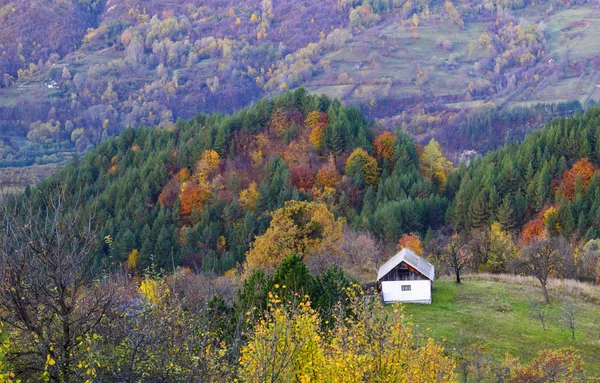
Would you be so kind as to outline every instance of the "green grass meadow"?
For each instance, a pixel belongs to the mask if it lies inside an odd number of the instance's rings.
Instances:
[[[502,361],[507,353],[520,358],[524,361],[529,361],[537,356],[541,350],[571,347],[575,349],[585,362],[586,371],[595,376],[600,376],[600,289],[596,286],[586,285],[582,288],[558,283],[550,287],[552,302],[548,308],[550,318],[545,332],[538,320],[534,318],[534,311],[531,306],[532,301],[542,302],[542,290],[529,278],[519,282],[517,277],[506,277],[508,280],[484,280],[480,277],[475,276],[467,279],[459,285],[448,279],[434,281],[433,301],[432,305],[404,304],[404,311],[407,316],[411,316],[416,328],[423,334],[428,334],[445,345],[449,349],[458,346],[464,347],[475,344],[483,344],[495,358]],[[576,313],[576,336],[573,340],[569,329],[560,319],[565,307],[564,299],[571,301]]]

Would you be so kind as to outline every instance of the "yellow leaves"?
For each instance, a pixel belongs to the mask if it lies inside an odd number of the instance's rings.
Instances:
[[[367,299],[356,287],[348,288],[350,310],[354,315],[337,317],[333,329],[321,332],[319,314],[310,307],[310,301],[306,299],[295,306],[272,305],[265,319],[257,323],[246,346],[242,350],[240,360],[240,379],[247,382],[275,381],[322,382],[348,383],[377,381],[382,382],[450,383],[456,381],[453,371],[455,366],[451,357],[447,355],[443,347],[433,340],[414,336],[411,323],[405,320],[400,307],[396,307],[392,314],[378,302]]]
[[[446,182],[447,174],[453,169],[453,165],[442,153],[440,144],[432,138],[429,143],[425,146],[419,156],[420,168],[423,176],[430,179],[436,185],[437,185],[440,191],[444,188]]]
[[[47,355],[47,357],[46,364],[50,366],[52,366],[56,364],[56,361],[49,355]]]
[[[137,267],[139,260],[139,252],[137,249],[133,249],[128,255],[127,266],[129,270],[133,270]]]
[[[342,239],[342,222],[334,217],[325,204],[305,201],[288,201],[284,207],[273,212],[271,223],[266,233],[258,237],[247,254],[247,269],[251,270],[258,269],[267,269],[275,267],[287,256],[294,253],[301,257],[323,251],[338,252],[338,244]]]
[[[379,169],[377,166],[377,161],[372,157],[362,148],[357,148],[352,153],[347,160],[345,169],[348,176],[353,177],[356,172],[360,171],[365,184],[374,188],[377,186],[379,179]]]
[[[256,203],[260,195],[256,182],[252,182],[247,189],[242,190],[239,195],[240,201],[243,206],[247,207],[250,211],[254,212],[256,207]]]
[[[250,153],[250,155],[252,162],[252,166],[255,168],[259,167],[262,164],[263,160],[263,154],[262,150],[258,149],[256,149]]]
[[[140,291],[146,300],[152,304],[157,305],[166,297],[170,296],[170,292],[163,280],[156,280],[148,278],[143,280],[139,288]]]
[[[220,164],[220,157],[218,153],[214,150],[205,150],[202,154],[200,159],[196,165],[196,177],[199,183],[206,182],[208,178],[215,174]]]

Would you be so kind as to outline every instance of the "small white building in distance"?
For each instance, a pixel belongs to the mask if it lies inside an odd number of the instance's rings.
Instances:
[[[382,294],[384,303],[401,302],[431,304],[432,282],[434,279],[435,269],[433,265],[424,259],[415,254],[412,250],[405,248],[398,253],[379,268],[377,280],[379,290]]]

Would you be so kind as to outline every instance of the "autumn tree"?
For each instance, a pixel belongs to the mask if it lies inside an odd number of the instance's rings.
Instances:
[[[425,146],[420,154],[419,159],[421,172],[424,177],[428,178],[441,190],[443,189],[446,183],[448,173],[453,169],[453,165],[442,153],[440,144],[432,138],[429,143]]]
[[[375,138],[373,142],[373,150],[375,154],[376,158],[381,159],[385,158],[389,161],[390,167],[393,163],[393,161],[395,150],[395,139],[394,135],[390,132],[384,132]]]
[[[585,157],[578,161],[569,169],[564,172],[561,178],[559,190],[568,200],[572,200],[577,192],[578,185],[584,193],[591,181],[591,178],[598,169],[598,167],[589,161],[587,157]]]
[[[547,231],[542,218],[538,217],[531,220],[524,225],[521,234],[520,243],[526,246],[532,243],[543,239],[547,237]]]
[[[463,269],[467,266],[472,257],[472,254],[468,248],[464,237],[457,233],[454,233],[449,239],[442,254],[442,260],[454,273],[456,277],[456,283],[461,284],[460,274]]]
[[[311,111],[311,112],[307,114],[307,116],[305,120],[305,124],[308,128],[313,129],[317,126],[320,125],[327,125],[329,121],[328,118],[328,114],[317,111]]]
[[[304,190],[305,191],[310,189],[314,186],[315,178],[315,174],[313,170],[307,165],[300,165],[290,169],[290,178],[293,186],[300,190]]]
[[[247,345],[242,349],[240,360],[240,378],[247,382],[323,381],[328,382],[385,382],[392,381],[404,383],[413,382],[421,383],[430,382],[446,383],[455,382],[454,362],[433,339],[414,336],[412,325],[406,321],[401,310],[396,308],[391,312],[384,310],[379,300],[367,298],[355,285],[348,289],[348,310],[338,310],[332,331],[322,332],[319,327],[320,314],[312,308],[307,300],[295,307],[281,305],[278,294],[272,296],[272,307],[265,319],[256,324]]]
[[[422,244],[419,236],[413,233],[409,233],[411,234],[406,234],[401,237],[396,247],[397,250],[399,251],[405,248],[408,248],[418,255],[422,255],[423,251]]]
[[[205,185],[198,184],[198,183],[191,182],[182,185],[182,190],[180,196],[180,215],[189,217],[196,208],[200,212],[202,211],[204,202],[207,198],[209,194],[209,191]]]
[[[221,160],[219,154],[214,150],[205,150],[202,154],[200,160],[196,163],[195,174],[197,181],[201,183],[206,182],[209,178],[215,174],[218,169]]]
[[[284,207],[273,212],[270,225],[265,234],[257,237],[247,254],[246,268],[250,270],[275,268],[287,256],[293,253],[303,258],[313,253],[326,252],[338,252],[339,243],[342,239],[342,221],[336,220],[325,204],[302,201],[287,201]]]
[[[15,372],[25,374],[35,380],[39,379],[56,382],[73,382],[81,371],[78,364],[84,352],[80,346],[81,340],[91,334],[115,303],[114,289],[93,280],[93,254],[99,245],[93,219],[82,212],[83,200],[56,186],[52,193],[33,197],[27,195],[11,198],[0,205],[0,321],[18,336],[19,349],[15,351]]]
[[[516,257],[518,251],[509,233],[503,231],[501,226],[498,222],[494,222],[489,229],[487,228],[481,230],[473,231],[469,246],[476,260],[479,271],[498,273],[506,271],[505,269],[506,263]]]
[[[327,166],[320,169],[317,173],[315,181],[316,185],[322,187],[326,187],[333,188],[338,185],[341,180],[341,177],[335,167]]]
[[[377,165],[377,161],[372,157],[363,149],[357,147],[347,159],[345,169],[346,174],[355,181],[364,182],[364,185],[373,187],[374,188],[377,186],[379,178],[379,169]]]
[[[241,191],[239,195],[240,201],[243,206],[247,207],[250,211],[254,211],[256,208],[256,204],[260,196],[256,182],[252,182],[249,187]]]
[[[520,263],[527,273],[535,278],[539,281],[543,291],[545,303],[550,304],[550,299],[547,288],[547,284],[550,277],[554,274],[560,271],[564,257],[569,257],[571,253],[570,245],[562,238],[549,238],[547,239],[541,239],[530,243],[529,246],[522,250],[520,259]]]
[[[537,358],[528,364],[523,365],[519,364],[509,367],[510,371],[507,383],[538,383],[546,382],[569,383],[584,383],[589,381],[585,375],[581,358],[576,354],[575,350],[569,349],[559,349],[542,351]]]
[[[412,17],[411,22],[412,26],[411,27],[413,35],[414,38],[418,38],[418,36],[417,29],[420,22],[418,15],[415,12]]]

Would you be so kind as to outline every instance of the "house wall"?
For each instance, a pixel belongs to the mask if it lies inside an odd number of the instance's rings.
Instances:
[[[431,281],[427,280],[416,280],[410,281],[382,281],[381,286],[384,303],[399,302],[403,302],[424,303],[431,304]],[[402,291],[402,285],[411,285],[411,291]]]

